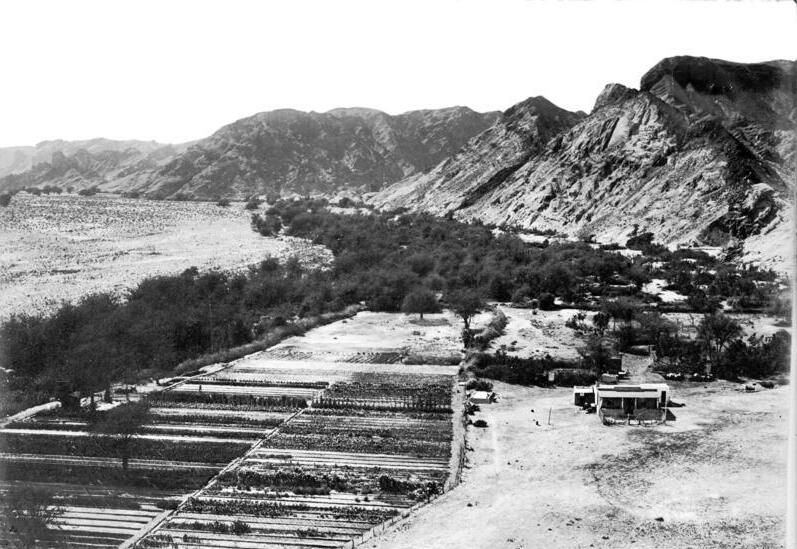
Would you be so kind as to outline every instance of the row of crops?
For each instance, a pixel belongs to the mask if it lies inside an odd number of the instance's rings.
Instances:
[[[383,353],[289,353],[276,361],[263,352],[214,373],[188,379],[168,389],[147,396],[148,410],[145,422],[125,445],[121,436],[95,430],[97,417],[86,412],[57,410],[5,425],[0,431],[0,468],[7,491],[19,491],[34,485],[44,488],[61,514],[37,542],[38,547],[115,547],[126,541],[138,547],[336,547],[366,538],[441,492],[450,476],[453,415],[451,400],[456,368],[400,364],[392,351]],[[0,544],[14,544],[13,534],[3,531]]]
[[[230,391],[215,395],[196,391],[189,384],[181,384],[174,389],[150,395],[146,422],[125,446],[120,443],[120,437],[96,432],[93,427],[102,411],[92,414],[84,410],[73,412],[59,410],[8,424],[0,432],[0,468],[8,490],[22,492],[34,485],[45,490],[49,501],[60,510],[55,522],[37,538],[36,547],[115,547],[152,526],[163,513],[206,484],[232,460],[244,454],[259,440],[271,433],[307,401],[290,394],[261,395]],[[19,543],[14,534],[3,528],[0,542],[13,546]]]
[[[240,361],[228,369],[202,381],[202,394],[212,387],[277,388],[292,384],[316,391],[306,405],[218,475],[135,545],[140,548],[195,547],[247,548],[264,547],[299,548],[333,548],[358,543],[442,492],[451,472],[453,426],[457,414],[452,414],[453,371],[412,375],[395,371],[395,364],[329,362],[330,352],[316,358],[306,351],[298,357],[272,356]],[[178,391],[188,394],[182,385]],[[173,401],[183,402],[178,395]]]

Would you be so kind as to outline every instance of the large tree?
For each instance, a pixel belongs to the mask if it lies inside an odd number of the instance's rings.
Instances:
[[[708,363],[706,369],[707,374],[711,374],[711,367],[718,364],[723,351],[730,342],[742,335],[742,329],[738,322],[731,318],[720,312],[705,314],[697,329],[698,337],[702,342],[708,358]]]
[[[402,303],[402,312],[409,314],[417,313],[422,321],[424,313],[436,313],[440,311],[440,307],[437,298],[434,293],[427,289],[423,288],[419,288],[409,293],[404,299]]]
[[[145,399],[140,401],[127,403],[113,408],[102,414],[92,426],[94,432],[108,441],[115,447],[122,460],[123,469],[127,471],[130,456],[135,437],[141,433],[149,418],[149,404]]]
[[[463,335],[463,342],[466,348],[470,345],[472,338],[470,323],[473,317],[485,307],[485,303],[481,296],[474,290],[463,289],[450,292],[446,297],[446,299],[452,311],[462,318],[464,324]]]

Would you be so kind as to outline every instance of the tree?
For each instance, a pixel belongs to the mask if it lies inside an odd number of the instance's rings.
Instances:
[[[452,311],[462,318],[464,323],[463,338],[463,342],[466,348],[470,345],[472,338],[470,323],[473,317],[485,307],[485,303],[479,294],[472,290],[462,289],[464,290],[456,290],[447,295],[447,301]]]
[[[712,365],[717,365],[724,349],[732,340],[738,338],[742,333],[742,329],[738,322],[720,312],[706,314],[701,321],[697,329],[698,337],[702,342],[709,360],[706,370],[710,375]]]
[[[42,539],[50,536],[48,531],[56,524],[56,519],[64,513],[64,509],[53,504],[53,494],[45,489],[33,486],[21,486],[10,484],[7,492],[4,496],[0,516],[4,537],[8,536],[18,543],[17,547],[32,549],[41,546]],[[48,538],[48,546],[52,546],[52,542]]]
[[[604,335],[605,331],[608,326],[610,318],[609,315],[603,312],[597,312],[592,318],[592,323],[596,328],[601,337]]]
[[[420,288],[410,292],[404,299],[401,308],[402,312],[409,314],[417,313],[422,321],[424,313],[436,313],[440,311],[440,307],[435,294],[425,288]]]
[[[598,377],[603,373],[607,371],[610,361],[610,354],[604,345],[601,338],[593,334],[589,338],[585,347],[579,351],[587,366],[593,369]]]
[[[250,197],[247,201],[245,205],[245,209],[248,210],[257,210],[262,203],[262,200],[256,197]]]
[[[123,469],[127,471],[132,446],[136,436],[141,433],[149,418],[149,403],[145,400],[134,402],[118,406],[107,411],[92,425],[93,432],[110,440],[117,450],[122,460]]]

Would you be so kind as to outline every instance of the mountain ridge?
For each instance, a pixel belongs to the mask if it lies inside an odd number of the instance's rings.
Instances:
[[[590,114],[547,140],[544,145],[517,150],[516,140],[482,142],[489,133],[501,134],[504,121],[469,141],[453,158],[457,159],[391,185],[370,199],[380,208],[406,208],[525,229],[551,230],[573,236],[593,234],[600,241],[622,242],[636,232],[651,231],[665,244],[694,243],[729,246],[746,240],[750,258],[783,262],[788,254],[773,251],[768,233],[783,236],[792,216],[787,202],[794,172],[794,133],[787,129],[797,123],[795,63],[778,61],[754,66],[708,59],[683,56],[663,60],[644,74],[639,90],[611,83],[600,93]],[[490,147],[493,158],[510,149],[518,160],[498,185],[486,184],[481,159]],[[751,90],[750,74],[770,75]]]

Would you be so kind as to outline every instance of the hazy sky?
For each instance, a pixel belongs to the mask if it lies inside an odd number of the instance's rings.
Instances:
[[[619,82],[636,88],[643,73],[664,56],[691,54],[748,62],[782,58],[797,59],[797,10],[793,1],[614,0],[610,1],[476,0],[283,0],[1,0],[0,5],[0,41],[2,80],[0,84],[0,146],[33,144],[49,138],[80,139],[99,137],[179,142],[204,137],[225,124],[257,112],[279,108],[324,111],[336,107],[367,106],[395,114],[411,109],[466,105],[477,110],[502,110],[529,96],[542,95],[566,109],[588,111],[605,83]]]

